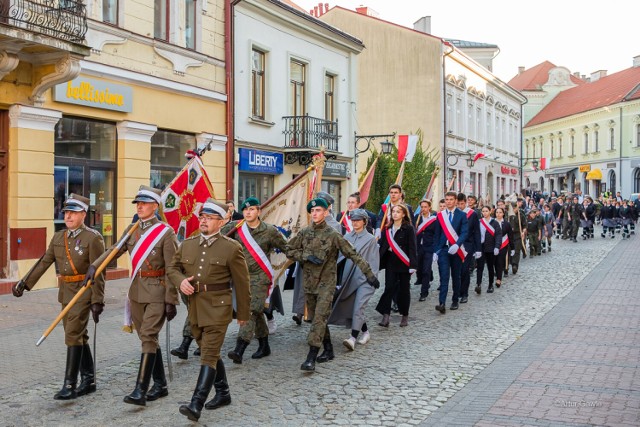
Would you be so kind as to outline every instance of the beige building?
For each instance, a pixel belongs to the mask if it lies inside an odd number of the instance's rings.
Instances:
[[[140,184],[163,188],[185,163],[184,152],[201,144],[208,144],[212,151],[202,156],[217,197],[225,199],[225,150],[227,138],[225,64],[225,1],[141,0],[137,1],[91,0],[87,2],[67,1],[58,5],[58,20],[45,27],[37,27],[37,16],[48,14],[42,1],[12,3],[0,18],[0,162],[0,181],[9,185],[0,189],[0,273],[12,279],[21,278],[44,251],[54,231],[64,227],[60,210],[64,198],[71,192],[85,195],[91,202],[87,224],[102,233],[108,246],[113,243],[131,220],[135,211],[131,201]],[[55,273],[52,268],[38,286],[56,286]],[[128,267],[128,259],[119,260],[122,275]],[[28,3],[32,15],[24,13]]]

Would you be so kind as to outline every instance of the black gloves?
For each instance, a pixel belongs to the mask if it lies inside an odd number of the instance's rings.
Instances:
[[[90,265],[85,275],[85,278],[83,282],[83,286],[87,286],[87,285],[90,280],[93,284],[95,275],[97,269],[94,265]]]
[[[321,265],[323,262],[323,260],[319,258],[314,255],[311,255],[307,257],[306,261],[307,261],[316,265]]]
[[[167,319],[167,321],[171,321],[177,314],[177,310],[175,305],[171,304],[165,303],[165,315]]]
[[[95,323],[98,323],[100,314],[103,312],[104,308],[104,304],[98,303],[92,303],[90,307],[91,313],[92,311],[92,316]]]
[[[368,278],[367,281],[370,285],[376,289],[377,289],[380,287],[380,283],[378,279],[374,276],[375,277]]]
[[[15,297],[20,297],[24,294],[25,288],[28,292],[30,290],[26,288],[26,285],[24,281],[20,280],[17,283],[12,286],[12,292]]]

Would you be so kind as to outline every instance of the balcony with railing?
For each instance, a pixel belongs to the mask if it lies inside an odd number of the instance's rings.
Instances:
[[[338,142],[339,138],[338,129],[338,121],[330,121],[305,115],[305,116],[284,116],[284,129],[283,133],[285,139],[284,148],[289,150],[294,149],[302,151],[306,150],[315,151],[319,151],[323,146],[327,151],[334,152],[338,152]]]
[[[52,37],[61,40],[78,43],[83,43],[88,27],[86,13],[86,6],[82,0],[0,0],[0,26],[5,25]]]

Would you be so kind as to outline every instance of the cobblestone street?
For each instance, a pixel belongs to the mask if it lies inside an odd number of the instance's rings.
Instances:
[[[378,290],[367,308],[372,341],[350,353],[340,343],[350,332],[332,326],[335,360],[318,366],[315,375],[304,374],[299,368],[307,353],[306,336],[308,325],[296,326],[289,316],[277,316],[278,330],[270,339],[272,356],[257,361],[249,357],[257,347],[255,339],[246,351],[243,365],[234,365],[225,355],[235,342],[236,324],[231,324],[222,353],[227,369],[233,404],[214,411],[202,410],[201,425],[255,426],[272,425],[453,425],[570,425],[639,425],[640,380],[637,364],[640,347],[637,334],[615,327],[621,324],[637,330],[640,319],[634,297],[638,292],[640,242],[637,235],[629,241],[598,238],[577,243],[554,239],[552,253],[522,261],[517,275],[510,275],[495,293],[476,295],[472,289],[468,304],[443,316],[434,310],[436,298],[432,291],[426,302],[417,302],[419,289],[413,286],[409,328],[398,328],[400,316],[393,316],[389,329],[377,326],[380,316],[372,310],[383,291]],[[139,359],[138,337],[121,332],[126,280],[107,282],[105,311],[97,329],[98,392],[69,402],[54,401],[52,397],[62,384],[66,354],[60,325],[39,348],[34,345],[59,310],[55,290],[31,291],[18,300],[10,295],[0,296],[0,392],[1,425],[32,426],[73,425],[192,425],[177,409],[190,399],[199,369],[199,359],[191,357],[186,362],[173,358],[174,380],[169,386],[169,396],[142,408],[124,404],[121,399],[134,388]],[[578,365],[567,374],[561,359],[569,355],[596,363],[608,360],[608,369],[598,370]],[[554,405],[549,400],[600,402],[589,409],[591,416],[580,416],[581,409]],[[185,312],[183,305],[171,325],[172,347],[179,345]],[[291,306],[292,291],[284,291],[286,309]],[[530,396],[527,412],[517,400]],[[569,387],[562,384],[574,384],[574,394],[560,393]],[[556,384],[555,389],[545,394],[546,382]],[[606,411],[615,411],[617,416],[606,417]],[[579,329],[562,329],[570,323]],[[165,353],[164,330],[161,342]],[[437,274],[431,290],[437,287]]]

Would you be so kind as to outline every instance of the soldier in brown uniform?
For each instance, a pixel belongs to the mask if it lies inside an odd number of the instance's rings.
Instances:
[[[169,268],[169,277],[175,283],[179,283],[181,292],[189,297],[189,317],[193,335],[201,350],[201,368],[195,389],[190,404],[180,406],[179,411],[193,421],[200,419],[202,407],[215,383],[216,396],[206,405],[206,409],[215,409],[231,402],[224,364],[220,356],[220,351],[229,324],[233,318],[232,295],[232,286],[235,287],[238,323],[242,328],[251,317],[250,306],[249,273],[241,245],[236,241],[220,234],[220,229],[224,223],[228,207],[209,198],[204,204],[200,214],[200,235],[185,240],[180,246]]]
[[[21,297],[25,289],[28,291],[32,289],[51,264],[55,262],[62,279],[58,294],[58,300],[64,308],[81,288],[89,265],[104,253],[104,242],[99,232],[85,226],[84,222],[89,205],[89,199],[71,193],[63,206],[64,218],[67,229],[55,233],[45,254],[34,267],[29,276],[18,282],[12,289],[14,296]],[[102,274],[95,279],[91,288],[83,294],[63,319],[67,356],[64,385],[62,389],[53,396],[57,400],[66,400],[75,398],[95,391],[94,365],[88,341],[87,325],[90,310],[97,324],[104,305],[104,282]],[[81,375],[80,385],[75,389],[79,370]]]
[[[167,384],[158,337],[165,320],[171,321],[177,313],[176,307],[179,303],[177,289],[167,278],[165,269],[170,263],[176,251],[177,243],[175,234],[171,227],[157,219],[155,213],[161,201],[161,191],[147,186],[141,186],[132,203],[136,204],[139,221],[138,228],[117,253],[116,259],[128,251],[132,259],[131,282],[128,294],[131,308],[131,319],[142,345],[141,357],[138,375],[134,391],[123,399],[125,403],[145,406],[147,400],[152,401],[168,395]],[[111,250],[94,262],[87,273],[87,280],[95,270]],[[154,386],[149,391],[149,385],[153,373]],[[135,224],[131,224],[124,232],[124,237]]]

